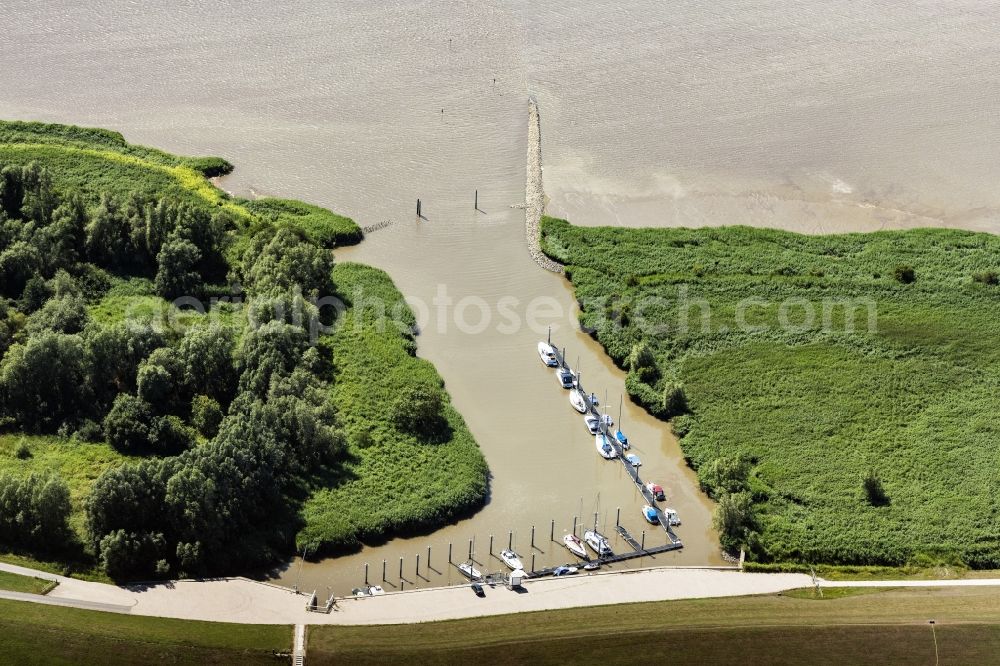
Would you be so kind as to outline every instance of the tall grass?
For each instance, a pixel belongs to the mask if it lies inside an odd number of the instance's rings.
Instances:
[[[412,387],[443,384],[432,364],[414,356],[414,344],[410,333],[380,319],[375,308],[355,309],[355,297],[385,303],[391,313],[397,304],[402,323],[412,326],[414,317],[386,273],[364,265],[344,263],[333,269],[336,289],[349,306],[338,330],[328,342],[333,357],[333,402],[338,406],[341,420],[349,436],[349,456],[342,468],[331,470],[319,481],[301,511],[305,524],[298,536],[299,546],[310,545],[312,549],[351,546],[360,541],[380,539],[397,532],[437,526],[482,505],[487,494],[487,466],[478,446],[458,412],[448,404],[445,413],[452,432],[448,441],[430,444],[395,428],[391,412],[399,396]]]
[[[749,457],[753,467],[747,484],[753,495],[757,526],[745,543],[757,560],[899,565],[925,554],[958,558],[975,567],[1000,566],[1000,452],[994,415],[1000,411],[1000,321],[996,318],[1000,289],[976,278],[1000,266],[1000,238],[986,234],[932,229],[816,237],[741,227],[696,230],[580,228],[549,218],[543,224],[544,245],[548,253],[564,263],[583,307],[582,322],[626,370],[630,351],[641,341],[655,356],[656,373],[638,369],[629,373],[629,391],[654,413],[662,416],[662,390],[668,382],[682,383],[690,412],[673,420],[685,454],[708,492],[721,493],[712,463],[719,458]],[[866,309],[859,309],[852,332],[845,309],[834,309],[826,327],[820,315],[824,299],[870,301],[876,307],[876,327],[868,331]],[[887,500],[874,507],[865,493],[864,480],[874,472],[880,477]],[[781,303],[798,301],[791,327],[780,325]],[[740,326],[739,306],[749,298],[759,299],[744,322],[761,329]],[[897,266],[913,266],[916,281],[907,284],[895,276]],[[681,325],[677,303],[691,304],[687,328]],[[814,304],[816,320],[807,325],[802,303]],[[701,318],[701,301],[710,308],[710,324],[703,328]]]

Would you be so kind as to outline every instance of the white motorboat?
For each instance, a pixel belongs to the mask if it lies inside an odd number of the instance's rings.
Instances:
[[[681,521],[677,512],[677,511],[671,508],[664,508],[663,513],[667,521],[669,526],[681,526]]]
[[[600,430],[600,423],[598,419],[590,413],[585,416],[585,423],[590,433],[596,435]]]
[[[610,442],[606,435],[602,433],[598,433],[595,437],[595,445],[599,454],[606,459],[613,459],[617,457],[617,452]]]
[[[587,553],[585,547],[579,538],[572,534],[568,534],[563,537],[564,545],[575,555],[581,558],[587,558]]]
[[[472,562],[470,561],[458,565],[458,569],[468,578],[473,581],[477,581],[482,580],[483,577],[480,571],[474,567]]]
[[[568,389],[574,387],[576,380],[574,373],[568,368],[558,368],[555,373],[562,387]]]
[[[587,400],[586,396],[578,388],[570,391],[569,399],[573,407],[580,413],[586,413],[588,409]]]
[[[602,423],[609,427],[614,425],[614,421],[610,414],[602,414],[601,419]]]
[[[595,530],[587,530],[584,535],[584,540],[588,546],[590,546],[598,556],[603,557],[612,555],[613,553],[607,538]]]
[[[541,360],[546,366],[555,367],[559,365],[555,348],[547,342],[540,341],[537,346],[538,353]]]
[[[519,569],[523,570],[523,565],[519,555],[511,550],[505,549],[500,552],[500,557],[504,564],[513,571],[519,570]]]

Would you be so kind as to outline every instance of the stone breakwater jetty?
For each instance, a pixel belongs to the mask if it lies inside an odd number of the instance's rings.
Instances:
[[[544,269],[560,274],[564,273],[564,267],[546,256],[541,249],[540,223],[544,210],[544,192],[542,178],[540,118],[536,101],[529,98],[529,111],[526,196],[526,233],[529,252],[534,260]]]

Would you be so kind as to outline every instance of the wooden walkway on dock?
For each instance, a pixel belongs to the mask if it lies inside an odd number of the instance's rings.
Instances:
[[[667,544],[649,548],[645,548],[623,527],[619,525],[616,529],[622,537],[634,550],[626,552],[599,557],[590,558],[585,561],[589,563],[597,563],[601,565],[616,563],[646,556],[650,556],[679,549],[683,547],[679,540]],[[535,578],[553,575],[556,569],[564,566],[581,567],[579,562],[566,564],[528,572],[528,578]]]

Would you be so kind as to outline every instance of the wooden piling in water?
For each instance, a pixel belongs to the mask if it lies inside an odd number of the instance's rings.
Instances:
[[[479,189],[475,190],[475,210],[479,211],[478,206],[478,190]]]
[[[416,558],[415,576],[419,576],[420,566],[420,555],[419,553],[415,556]]]
[[[536,556],[535,553],[532,553],[531,568],[532,572],[536,570],[535,565],[535,560]]]
[[[369,564],[366,562],[364,565],[365,572],[365,576],[364,581],[367,586],[369,583]]]
[[[512,531],[509,531],[508,549],[512,549]]]
[[[403,579],[403,568],[404,558],[400,556],[399,567],[399,576],[401,582]]]
[[[427,551],[427,555],[426,566],[429,570],[431,567],[431,546],[428,546]]]
[[[621,508],[619,507],[617,508],[616,517],[616,526],[617,528],[620,524],[620,514]]]
[[[422,218],[421,205],[421,201],[418,197],[416,207],[416,213],[418,218]]]
[[[533,525],[531,529],[531,548],[535,548],[535,526]]]
[[[494,535],[490,534],[489,549],[489,554],[492,555],[493,551]]]
[[[472,561],[473,551],[473,541],[474,540],[470,539],[469,544],[468,559]]]
[[[448,543],[448,563],[451,564],[453,560],[452,559],[452,543]]]
[[[550,529],[550,542],[554,542],[554,519],[551,520]]]
[[[575,536],[577,529],[577,518],[578,517],[574,516],[573,523],[573,532],[572,532]]]
[[[383,558],[383,565],[382,580],[383,582],[387,581],[387,560]]]
[[[645,530],[643,530],[641,534],[641,538],[640,547],[641,550],[645,550],[644,544],[645,536]]]

